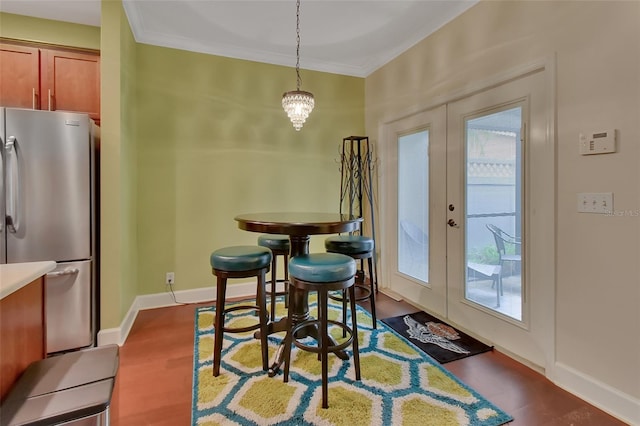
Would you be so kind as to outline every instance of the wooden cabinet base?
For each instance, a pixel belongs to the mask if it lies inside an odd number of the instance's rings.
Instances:
[[[41,277],[0,301],[0,400],[4,398],[12,386],[29,364],[46,357],[45,337],[44,292],[44,278]]]

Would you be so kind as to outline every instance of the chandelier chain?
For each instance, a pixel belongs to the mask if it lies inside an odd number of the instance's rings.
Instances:
[[[300,90],[302,80],[301,79],[299,70],[300,66],[300,0],[297,0],[296,5],[297,10],[296,13],[296,36],[297,44],[296,55],[297,59],[296,64],[297,86],[297,90]]]

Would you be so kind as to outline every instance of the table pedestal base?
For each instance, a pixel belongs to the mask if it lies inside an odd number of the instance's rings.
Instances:
[[[278,347],[272,362],[268,370],[268,376],[273,377],[277,375],[284,361],[285,338]],[[312,326],[310,325],[297,333],[295,338],[302,339],[300,338],[311,337],[317,341],[319,336],[319,332],[316,326]],[[341,360],[348,360],[350,356],[343,350],[334,352]],[[330,336],[328,336],[329,340],[329,345],[333,346],[337,344],[334,339]],[[286,318],[284,322],[286,325]]]

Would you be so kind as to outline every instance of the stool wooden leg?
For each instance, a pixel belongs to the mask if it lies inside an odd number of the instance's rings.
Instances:
[[[355,376],[356,380],[360,380],[361,378],[359,351],[358,333],[357,324],[357,314],[355,298],[355,286],[351,286],[349,290],[350,295],[349,300],[350,298],[351,311],[352,323],[353,341],[352,345],[353,349],[353,355],[355,371]]]
[[[276,292],[277,281],[276,277],[277,265],[277,255],[274,254],[272,257],[271,276],[271,289],[270,293],[271,293],[270,299],[271,305],[271,310],[270,315],[271,321],[275,321],[276,300],[276,296],[277,290]]]
[[[288,382],[289,374],[290,363],[291,353],[291,347],[293,344],[293,335],[292,330],[293,326],[292,313],[294,308],[292,303],[289,309],[287,317],[287,321],[286,328],[287,332],[285,336],[283,360],[284,364],[284,369],[283,380],[285,383]]]
[[[370,292],[371,290],[369,301],[370,299],[370,303],[373,325],[373,329],[377,329],[376,309],[375,304],[375,296],[373,268],[373,264],[372,257],[368,257],[368,266],[370,278]]]
[[[216,307],[214,329],[214,341],[213,364],[213,376],[217,377],[219,375],[223,340],[224,314],[226,291],[226,279],[218,276],[217,279],[217,297],[215,305]]]
[[[263,370],[268,371],[268,313],[266,307],[266,271],[263,269],[257,280],[257,288],[256,292],[257,304],[259,308],[260,334],[262,357]]]
[[[372,257],[373,264],[374,264],[375,277],[374,279],[372,275],[372,287],[374,284],[375,288],[375,292],[377,293],[379,292],[378,283],[378,275],[376,263],[376,259]],[[375,247],[372,254],[372,256],[376,256]]]
[[[319,341],[322,371],[322,376],[321,380],[322,386],[322,408],[328,408],[328,353],[327,349],[329,345],[328,332],[328,311],[327,307],[328,303],[328,295],[326,291],[318,291],[318,311],[320,319]]]
[[[347,302],[349,297],[348,294],[349,294],[346,289],[342,291],[342,323],[345,324],[347,323]],[[347,334],[345,329],[343,329],[343,333],[342,337],[345,338]]]
[[[285,308],[289,308],[289,287],[288,260],[288,255],[284,255],[284,289],[285,293],[284,298]]]

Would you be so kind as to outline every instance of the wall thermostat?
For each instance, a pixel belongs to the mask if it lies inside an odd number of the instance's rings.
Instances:
[[[608,130],[592,133],[584,134],[580,133],[579,138],[580,154],[584,155],[601,154],[616,152],[616,133],[615,129]]]

